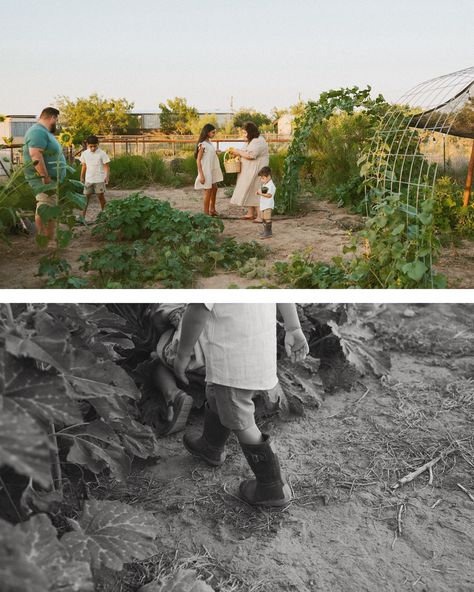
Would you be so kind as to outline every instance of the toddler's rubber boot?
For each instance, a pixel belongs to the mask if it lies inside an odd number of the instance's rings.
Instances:
[[[249,504],[254,506],[285,507],[293,500],[293,494],[291,488],[284,478],[282,477],[278,458],[269,436],[265,434],[262,434],[263,441],[256,445],[240,444],[249,465],[257,479],[243,481],[240,485],[240,497]]]
[[[197,438],[193,438],[186,434],[183,436],[183,443],[187,451],[193,455],[203,460],[208,464],[212,466],[221,466],[226,459],[225,444],[232,431],[221,424],[219,417],[206,404],[204,423],[204,429],[202,435]]]
[[[263,239],[271,238],[272,236],[272,222],[265,222],[264,220],[263,225],[263,229],[261,235],[260,233],[260,238]]]

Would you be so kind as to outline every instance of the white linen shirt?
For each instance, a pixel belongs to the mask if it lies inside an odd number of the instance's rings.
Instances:
[[[266,183],[262,185],[262,188],[267,186],[268,192],[273,196],[270,198],[260,196],[260,208],[262,211],[266,209],[275,209],[275,204],[274,197],[275,199],[276,188],[274,184],[272,178]]]
[[[274,388],[278,382],[277,373],[276,310],[276,305],[263,303],[255,304],[240,303],[236,304],[220,303],[222,304],[204,304],[211,314],[204,330],[206,357],[206,382],[251,390],[268,390]]]
[[[110,158],[102,149],[98,148],[93,152],[88,149],[82,152],[80,158],[80,162],[86,165],[85,183],[103,183],[105,179],[106,175],[104,164],[109,163]]]

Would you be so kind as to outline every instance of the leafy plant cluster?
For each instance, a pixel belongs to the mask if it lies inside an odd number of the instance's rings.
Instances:
[[[433,212],[436,229],[442,235],[453,231],[463,235],[472,235],[474,232],[474,204],[472,203],[466,207],[463,204],[463,186],[448,176],[443,176],[437,180],[434,190],[434,210]]]
[[[400,194],[386,193],[373,207],[373,215],[366,220],[365,228],[353,237],[349,246],[344,248],[344,253],[352,253],[352,258],[334,257],[331,265],[315,260],[310,252],[293,254],[290,260],[275,263],[276,280],[292,287],[309,288],[444,288],[446,284],[445,276],[433,272],[432,265],[439,253],[440,241],[436,235],[433,220],[434,201],[430,198],[421,201],[418,209],[407,203]]]
[[[207,276],[213,274],[218,267],[228,270],[236,269],[252,257],[263,258],[267,250],[255,241],[246,243],[239,243],[233,239],[219,237],[224,228],[222,220],[199,214],[193,214],[175,209],[167,202],[159,201],[137,193],[125,199],[110,202],[98,218],[98,222],[93,231],[94,235],[109,242],[104,247],[80,257],[85,272],[93,272],[95,284],[108,287],[140,287],[151,281],[160,282],[164,287],[175,288],[192,286],[197,274]]]
[[[129,473],[133,457],[147,458],[157,455],[157,442],[151,428],[139,423],[135,404],[139,395],[133,380],[117,363],[121,356],[116,351],[134,347],[124,319],[97,305],[51,305],[3,305],[0,311],[0,479],[2,500],[0,522],[0,578],[2,589],[9,592],[26,589],[39,592],[74,590],[80,592],[94,590],[94,572],[104,567],[118,571],[133,558],[144,558],[156,553],[154,541],[159,529],[152,515],[123,503],[90,499],[85,501],[88,480],[106,471],[116,480],[124,480]]]

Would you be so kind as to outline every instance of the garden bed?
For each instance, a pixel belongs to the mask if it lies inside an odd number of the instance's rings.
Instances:
[[[304,216],[294,217],[284,216],[275,218],[273,239],[262,242],[271,249],[264,260],[249,265],[243,276],[235,272],[217,271],[214,276],[197,278],[195,288],[226,288],[230,286],[247,287],[265,283],[274,262],[285,260],[291,253],[311,248],[316,259],[330,264],[333,257],[342,255],[343,247],[350,242],[350,232],[360,227],[361,218],[352,214],[330,202],[319,200],[309,202],[309,207]],[[44,286],[44,280],[36,276],[39,260],[44,253],[37,248],[31,236],[13,235],[10,245],[4,245],[4,255],[0,264],[0,288],[40,288]],[[454,246],[444,248],[437,270],[447,274],[449,287],[474,288],[474,243],[467,239]],[[235,237],[239,242],[255,240],[260,230],[259,226],[238,219],[244,210],[231,205],[222,188],[218,194],[217,207],[224,219],[224,237]],[[177,189],[153,187],[144,189],[145,194],[157,199],[167,200],[176,208],[194,213],[201,212],[201,196],[190,187]],[[82,276],[84,272],[79,271],[78,256],[101,247],[99,240],[91,236],[91,227],[76,226],[77,236],[65,251],[65,256],[71,264],[75,275]],[[112,190],[107,193],[108,199],[122,199],[130,195],[130,190]],[[94,220],[99,212],[98,204],[93,201],[88,212],[87,220]],[[160,287],[159,282],[146,287]]]

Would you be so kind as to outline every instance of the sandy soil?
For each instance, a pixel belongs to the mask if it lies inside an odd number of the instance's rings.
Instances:
[[[295,491],[295,501],[284,511],[254,510],[234,496],[240,480],[250,472],[236,441],[230,442],[228,459],[222,468],[212,469],[183,451],[180,434],[162,439],[162,454],[155,465],[138,468],[126,485],[107,490],[107,497],[124,499],[154,512],[164,525],[159,541],[161,553],[147,564],[130,566],[125,578],[104,590],[131,591],[163,571],[163,565],[175,570],[180,564],[194,569],[220,592],[408,591],[429,592],[474,591],[474,502],[457,486],[458,482],[474,495],[474,362],[472,356],[472,307],[433,305],[408,307],[399,305],[384,307],[373,321],[379,341],[391,355],[393,369],[390,377],[381,381],[365,376],[355,382],[352,389],[327,396],[319,410],[307,408],[305,416],[285,421],[277,418],[267,419],[262,428],[275,436],[280,458]],[[447,449],[450,442],[457,442],[456,451],[436,464],[431,475],[427,472],[394,491],[390,485]],[[195,414],[187,430],[200,433],[203,418]]]
[[[296,218],[276,217],[274,224],[274,237],[264,242],[271,250],[264,266],[269,269],[275,260],[284,260],[291,252],[311,246],[318,260],[330,262],[333,256],[342,255],[342,247],[349,242],[349,231],[360,226],[360,219],[329,202],[315,201],[305,216]],[[44,284],[43,280],[37,277],[38,263],[41,256],[32,238],[25,236],[13,236],[10,245],[2,245],[3,250],[0,265],[0,288],[41,288]],[[448,275],[450,287],[474,288],[474,249],[472,241],[463,241],[461,247],[445,249],[438,268]],[[218,191],[217,209],[224,218],[225,236],[233,236],[243,241],[257,239],[261,226],[239,220],[244,209],[230,205],[229,199],[224,196],[223,190]],[[195,212],[202,210],[200,195],[191,188],[176,189],[153,187],[146,189],[145,193],[158,199],[167,199],[174,207]],[[73,267],[74,272],[80,275],[76,261],[82,253],[99,248],[100,244],[90,233],[90,228],[77,226],[77,235],[64,254]],[[245,287],[259,283],[254,280],[245,279],[234,273],[221,272],[211,278],[199,278],[195,288],[226,288],[230,285]],[[131,190],[109,190],[107,199],[122,199],[130,194]],[[99,211],[97,203],[92,201],[87,220],[94,220]]]

